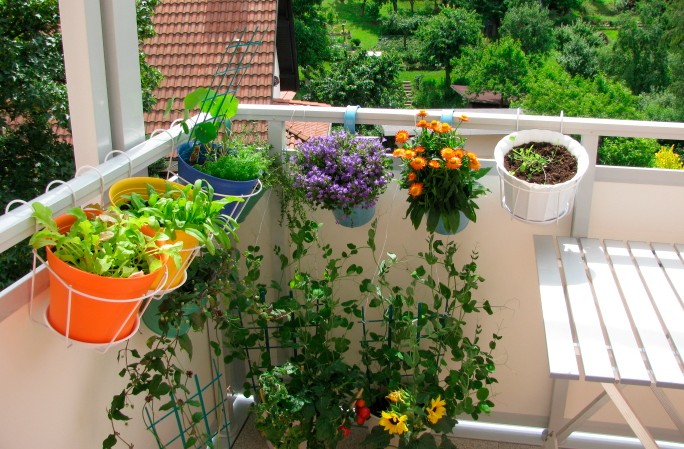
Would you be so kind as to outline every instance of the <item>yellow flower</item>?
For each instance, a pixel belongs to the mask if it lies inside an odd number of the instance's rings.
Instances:
[[[437,120],[432,120],[429,127],[434,130],[435,130],[440,127],[440,122]]]
[[[443,159],[448,161],[450,159],[454,157],[455,157],[455,153],[453,149],[446,147],[448,148],[443,148],[440,152],[441,155]]]
[[[461,167],[462,165],[462,159],[457,157],[453,157],[449,159],[448,159],[446,163],[446,167],[450,169],[457,169]]]
[[[398,391],[393,391],[385,397],[389,400],[394,403],[401,402],[399,401],[403,402],[402,399],[402,394],[400,390],[396,390]]]
[[[438,128],[435,128],[435,131],[441,133],[447,133],[451,131],[452,129],[451,125],[450,125],[447,123],[441,123]]]
[[[414,170],[420,170],[424,168],[427,164],[427,162],[425,158],[420,156],[411,160],[410,165]]]
[[[411,149],[405,149],[402,157],[407,160],[409,160],[413,159],[416,155],[415,151]]]
[[[460,121],[464,122],[468,122],[469,120],[469,118],[465,115],[461,115],[458,117]]]
[[[430,168],[437,169],[441,168],[441,162],[437,159],[431,159],[428,164]]]
[[[408,192],[409,190],[409,195],[413,197],[417,197],[421,195],[423,192],[423,184],[421,183],[414,183],[409,187]]]
[[[394,150],[392,154],[395,157],[403,157],[404,155],[404,149],[400,148],[398,148]]]
[[[395,412],[389,412],[383,411],[381,419],[379,420],[379,424],[384,427],[384,430],[388,432],[390,435],[395,434],[400,435],[409,430],[406,425],[407,415],[399,415]]]
[[[446,402],[441,399],[441,395],[438,395],[436,399],[431,399],[430,406],[426,408],[426,410],[430,423],[435,424],[447,413],[445,408]]]
[[[396,133],[395,139],[396,143],[402,143],[406,142],[409,138],[409,133],[405,130],[401,130]]]
[[[466,155],[468,157],[469,163],[469,168],[470,168],[474,170],[479,170],[480,168],[480,163],[477,157],[474,153],[471,152],[467,152]]]

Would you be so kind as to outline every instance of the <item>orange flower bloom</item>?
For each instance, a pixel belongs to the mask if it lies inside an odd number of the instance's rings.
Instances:
[[[437,159],[431,159],[428,164],[430,168],[437,169],[441,168],[441,162]]]
[[[434,129],[433,130],[438,128],[440,124],[441,123],[437,120],[432,120],[430,123],[430,128]]]
[[[442,133],[447,133],[451,131],[452,129],[451,125],[450,125],[447,123],[441,123],[438,129],[435,129],[435,131]]]
[[[469,163],[469,167],[474,170],[479,170],[480,168],[480,163],[477,157],[474,153],[470,152],[467,152],[466,155],[468,157]]]
[[[429,126],[428,122],[426,120],[422,119],[415,125],[420,128],[428,128]]]
[[[395,157],[403,157],[404,155],[405,150],[401,148],[398,148],[394,150],[392,154]]]
[[[425,150],[426,149],[422,146],[418,146],[414,148],[414,151],[417,153],[423,153]]]
[[[465,115],[463,114],[458,117],[462,122],[468,122],[469,120],[469,118]]]
[[[403,158],[407,160],[413,159],[416,155],[415,151],[411,149],[408,149],[404,150]]]
[[[448,159],[446,163],[446,167],[450,169],[457,169],[461,167],[462,166],[462,162],[461,158],[455,157],[451,157],[453,158]]]
[[[405,130],[401,130],[396,133],[395,139],[396,143],[402,143],[406,142],[409,138],[409,133]]]
[[[409,188],[409,195],[415,197],[416,197],[420,196],[423,192],[423,184],[421,183],[413,183]]]
[[[415,172],[409,172],[407,176],[407,180],[410,182],[412,182],[416,180],[417,176]]]
[[[420,110],[417,114],[417,116],[423,118],[427,116],[427,112],[424,110]]]
[[[458,148],[460,149],[455,149],[453,155],[455,157],[463,158],[465,156],[465,152],[462,149]]]
[[[410,165],[414,170],[420,170],[424,168],[427,164],[427,162],[425,158],[420,156],[411,160]]]
[[[443,159],[448,161],[450,159],[455,156],[454,151],[452,148],[444,147],[440,152],[441,155]]]

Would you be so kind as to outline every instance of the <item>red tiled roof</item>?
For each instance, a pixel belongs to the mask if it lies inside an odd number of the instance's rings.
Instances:
[[[472,103],[495,104],[499,105],[501,102],[501,94],[498,94],[491,91],[485,91],[480,94],[468,93],[468,86],[460,85],[451,85],[451,88],[457,92],[460,95]]]
[[[287,148],[295,148],[299,142],[308,140],[311,137],[329,135],[331,123],[313,122],[285,122],[287,137]],[[281,91],[280,98],[273,101],[277,104],[284,104],[315,107],[326,106],[331,106],[328,104],[308,101],[294,100],[295,92],[287,91]]]
[[[250,66],[242,78],[236,95],[242,104],[272,104],[273,81],[275,50],[275,35],[277,16],[277,0],[163,0],[153,17],[157,35],[144,44],[144,50],[148,56],[148,63],[161,71],[165,78],[155,93],[158,101],[153,111],[145,116],[147,134],[158,128],[166,128],[171,120],[181,117],[182,99],[185,95],[198,87],[210,87],[213,76],[228,44],[246,28],[249,32],[244,35],[250,37],[255,27],[264,32],[261,36],[262,44],[257,47]],[[163,112],[170,98],[175,98],[174,106],[169,117],[163,118]],[[266,125],[264,121],[258,127],[265,134]]]

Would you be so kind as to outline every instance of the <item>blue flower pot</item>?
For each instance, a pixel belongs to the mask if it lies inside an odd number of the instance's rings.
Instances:
[[[365,207],[359,207],[352,208],[351,214],[346,215],[342,209],[335,209],[332,211],[337,223],[343,226],[351,228],[358,227],[366,224],[371,221],[371,220],[375,214],[375,206]]]
[[[466,228],[470,221],[462,212],[459,212],[460,217],[459,218],[459,226],[455,232],[448,232],[445,228],[442,218],[440,217],[434,232],[443,235],[453,235],[462,231]]]
[[[221,212],[236,219],[242,212],[246,204],[251,198],[252,193],[256,186],[258,179],[243,181],[233,181],[215,177],[207,174],[198,170],[188,163],[184,158],[190,152],[186,150],[190,143],[182,143],[178,148],[179,157],[178,160],[178,174],[182,182],[192,184],[198,179],[206,180],[212,187],[215,193],[215,200],[227,196],[243,197],[244,202],[233,202],[226,205]]]
[[[159,307],[162,301],[163,300],[151,300],[148,306],[142,316],[142,320],[147,327],[154,333],[158,335],[162,335],[162,330],[159,321]],[[185,314],[179,328],[173,328],[169,329],[166,335],[169,338],[174,338],[177,336],[186,334],[189,330],[191,325],[189,315],[200,310],[196,304],[186,304],[182,309]]]

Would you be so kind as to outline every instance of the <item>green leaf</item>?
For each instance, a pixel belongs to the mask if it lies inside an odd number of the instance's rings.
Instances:
[[[193,423],[198,423],[202,421],[203,416],[202,412],[196,412],[192,414],[191,418]]]
[[[188,334],[184,334],[179,336],[178,337],[178,341],[181,348],[181,350],[185,351],[188,355],[191,359],[193,354],[193,349],[192,342]]]
[[[184,446],[185,449],[189,449],[193,447],[197,442],[197,438],[195,437],[190,437],[186,442]]]
[[[102,446],[103,449],[110,449],[115,446],[117,442],[117,437],[113,434],[111,434],[103,441]]]
[[[476,395],[479,400],[482,401],[486,400],[489,396],[489,390],[485,388],[480,388],[477,392],[477,394]]]

